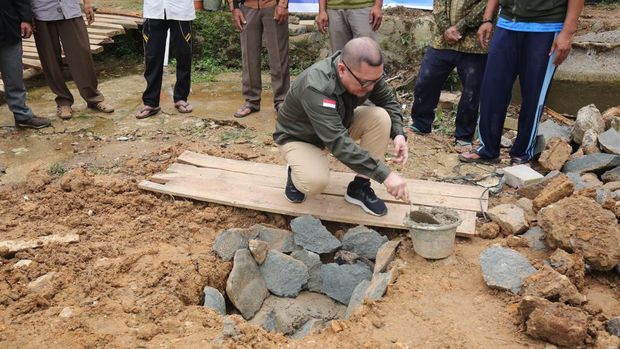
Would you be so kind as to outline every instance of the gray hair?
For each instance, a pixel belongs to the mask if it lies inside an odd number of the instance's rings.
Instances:
[[[351,40],[346,44],[342,50],[342,54],[341,59],[350,67],[355,68],[359,68],[363,62],[367,63],[370,66],[376,67],[383,64],[383,56],[379,44],[371,38],[367,37],[360,37]]]

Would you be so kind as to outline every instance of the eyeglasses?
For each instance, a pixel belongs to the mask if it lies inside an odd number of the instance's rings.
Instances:
[[[357,81],[363,89],[367,87],[375,84],[385,77],[385,72],[383,72],[381,76],[377,79],[373,80],[365,80],[358,78],[343,60],[341,60],[341,61],[346,68]]]

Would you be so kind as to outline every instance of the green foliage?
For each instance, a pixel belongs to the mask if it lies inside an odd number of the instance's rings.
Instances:
[[[437,107],[435,115],[436,115],[435,120],[433,124],[433,130],[447,136],[453,136],[455,131],[455,127],[456,109],[442,110],[444,109]]]
[[[63,164],[59,163],[54,163],[49,167],[48,172],[50,175],[59,177],[66,173],[68,170]]]
[[[291,69],[291,75],[299,75],[304,70],[314,64],[319,56],[320,50],[322,46],[322,42],[318,42],[311,40],[308,37],[290,42],[289,49],[289,62]]]
[[[216,11],[212,12],[203,11],[197,13],[197,17],[193,23],[195,39],[194,48],[196,70],[213,70],[213,66],[219,66],[223,68],[241,69],[241,53],[239,33],[234,26],[229,12]]]
[[[247,141],[252,141],[255,137],[255,133],[248,129],[235,129],[231,130],[222,132],[219,136],[220,142],[224,143],[238,141],[238,140]]]

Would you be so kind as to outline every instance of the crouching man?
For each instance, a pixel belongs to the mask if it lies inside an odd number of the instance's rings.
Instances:
[[[390,138],[394,140],[394,163],[403,164],[407,162],[408,152],[399,105],[384,79],[383,58],[379,45],[371,38],[363,37],[349,41],[342,50],[308,68],[293,83],[278,114],[274,139],[289,166],[285,195],[290,202],[302,203],[307,196],[321,193],[329,181],[329,164],[324,148],[328,149],[337,159],[357,173],[349,184],[345,197],[346,202],[358,205],[369,214],[381,216],[388,212],[384,202],[375,195],[370,183],[370,178],[384,184],[388,192],[397,199],[408,202],[408,191],[405,180],[386,166],[383,161]],[[368,99],[377,106],[359,106]]]

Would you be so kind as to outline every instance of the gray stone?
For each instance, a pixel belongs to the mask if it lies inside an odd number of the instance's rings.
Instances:
[[[355,288],[352,294],[346,310],[345,318],[349,318],[363,303],[366,296],[366,292],[371,282],[367,280],[362,280]]]
[[[296,218],[291,221],[291,226],[294,236],[294,242],[305,249],[319,254],[332,252],[341,247],[340,241],[333,236],[322,224],[320,220],[309,215],[305,215]]]
[[[620,181],[611,181],[613,182],[608,182],[604,184],[602,188],[605,189],[609,190],[613,192],[619,190],[620,190]]]
[[[588,129],[584,134],[582,139],[581,148],[583,149],[583,153],[587,155],[588,154],[593,154],[601,152],[598,146],[598,132],[592,129]]]
[[[266,299],[261,309],[250,322],[252,324],[262,326],[266,324],[277,332],[285,334],[292,334],[303,327],[310,319],[317,319],[327,322],[335,319],[339,319],[344,316],[346,308],[328,297],[324,295],[311,292],[301,292],[298,297],[294,298],[271,296]]]
[[[359,262],[354,265],[340,265],[333,263],[321,265],[321,275],[323,282],[323,289],[326,295],[344,304],[348,304],[353,291],[358,284],[363,280],[370,280],[372,276],[372,273],[364,263]]]
[[[270,249],[264,262],[259,268],[269,291],[277,296],[294,297],[298,295],[301,290],[303,285],[307,283],[309,276],[306,265],[301,261],[280,252]]]
[[[392,273],[393,272],[389,271],[384,273],[378,273],[374,274],[372,278],[369,286],[366,292],[366,297],[371,300],[377,300],[381,298],[385,293],[392,277]]]
[[[489,287],[508,290],[518,295],[525,278],[535,273],[537,271],[524,256],[517,252],[511,249],[500,247],[491,247],[486,249],[481,253],[480,258],[481,269],[485,282]]]
[[[225,316],[223,322],[223,328],[221,334],[224,337],[229,337],[234,339],[238,339],[240,338],[242,333],[241,332],[238,327],[235,321],[229,316]]]
[[[600,173],[618,166],[620,165],[620,156],[618,155],[602,153],[597,153],[595,154],[590,154],[574,160],[569,160],[564,166],[562,170],[565,173],[576,172],[580,174],[587,172],[591,172]]]
[[[379,249],[377,253],[376,261],[373,273],[377,273],[384,272],[388,266],[395,258],[396,254],[396,250],[402,240],[398,240],[388,241],[383,244]]]
[[[575,192],[592,187],[592,184],[584,181],[581,177],[579,173],[573,172],[565,174],[571,181],[574,185],[574,190]]]
[[[213,249],[219,257],[225,261],[228,261],[232,259],[238,249],[248,248],[248,240],[256,238],[258,234],[256,232],[246,229],[233,228],[222,231],[216,238],[214,242]]]
[[[544,137],[546,144],[552,137],[558,137],[568,142],[570,141],[571,135],[571,127],[565,126],[558,124],[550,119],[549,119],[544,122],[540,124],[538,130],[538,134]]]
[[[254,232],[258,233],[258,239],[267,242],[270,250],[276,250],[285,253],[289,253],[295,250],[295,245],[293,239],[293,233],[290,231],[277,228],[269,225],[263,224],[257,224],[249,228]]]
[[[599,110],[592,104],[582,107],[578,112],[574,127],[571,133],[571,137],[574,142],[578,144],[582,144],[583,137],[587,130],[593,130],[598,133],[602,133],[605,129],[605,123],[603,118]]]
[[[375,260],[378,250],[382,244],[388,241],[387,237],[381,235],[374,230],[361,225],[350,229],[349,229],[342,239],[342,248],[346,250],[351,251],[363,257],[373,260]]]
[[[606,324],[606,328],[608,332],[612,335],[619,337],[620,337],[620,316],[607,320]]]
[[[598,138],[599,143],[601,147],[605,152],[620,155],[620,133],[614,129],[611,128],[606,131],[600,134]]]
[[[212,287],[206,286],[203,290],[204,295],[204,299],[203,306],[211,309],[224,316],[226,313],[225,299],[224,298],[220,291]]]
[[[526,232],[523,235],[527,240],[530,248],[534,250],[541,251],[547,251],[547,246],[545,242],[545,236],[544,232],[540,226],[536,226],[531,228]]]
[[[226,287],[226,292],[231,302],[240,312],[246,320],[252,318],[256,312],[260,309],[264,299],[269,295],[269,291],[258,267],[249,250],[245,249],[240,249],[235,254],[233,268],[227,280]]]
[[[595,199],[597,203],[602,204],[609,199],[614,200],[612,192],[606,189],[601,188],[597,188],[599,189],[596,189],[596,195]]]
[[[608,171],[607,171],[601,175],[601,178],[604,183],[612,182],[616,181],[620,181],[620,166],[618,166],[614,168]]]
[[[297,339],[301,339],[314,332],[322,328],[323,327],[325,322],[322,320],[313,318],[309,320],[291,336],[292,338]]]
[[[302,262],[306,265],[308,271],[309,277],[307,284],[305,285],[305,289],[314,292],[323,293],[321,274],[320,273],[322,263],[321,262],[319,255],[309,251],[303,250],[297,250],[291,253],[291,257],[292,257]]]
[[[513,141],[509,138],[505,136],[502,135],[500,143],[500,147],[503,148],[509,148],[513,145]]]
[[[249,241],[248,245],[251,253],[255,260],[259,265],[263,263],[266,257],[269,250],[269,244],[265,241],[253,239]]]
[[[510,235],[519,234],[527,230],[528,226],[523,209],[513,204],[502,204],[491,208],[488,212],[489,217],[501,227],[505,234]]]

